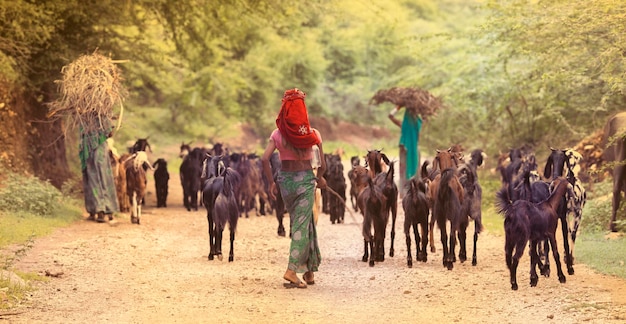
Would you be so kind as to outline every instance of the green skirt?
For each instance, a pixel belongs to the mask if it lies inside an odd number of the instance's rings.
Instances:
[[[313,216],[314,192],[316,181],[312,170],[307,170],[303,171],[291,172],[280,171],[277,181],[280,188],[282,197],[290,217],[291,233],[291,239],[288,269],[301,273],[308,271],[317,272],[321,260],[321,256]]]
[[[86,167],[82,170],[83,180],[83,186],[85,202],[85,207],[88,213],[95,214],[99,212],[110,213],[119,212],[115,183],[108,153],[107,142],[102,142],[92,151],[91,151],[84,162]]]

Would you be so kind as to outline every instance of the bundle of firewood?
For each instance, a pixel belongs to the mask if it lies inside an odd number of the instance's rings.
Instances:
[[[49,104],[48,118],[69,117],[71,126],[78,124],[84,128],[98,127],[96,120],[113,119],[113,110],[115,106],[121,105],[128,93],[122,83],[123,79],[121,75],[120,70],[112,59],[97,53],[89,55],[83,55],[61,69],[62,79],[54,81],[59,85],[60,98]]]
[[[602,157],[604,149],[602,142],[603,133],[603,129],[600,129],[581,140],[574,148],[578,152],[584,157],[580,163],[581,171],[579,175],[582,181],[587,183],[592,182],[603,181],[608,174],[603,166],[603,157]]]
[[[420,88],[414,87],[405,88],[403,87],[391,87],[393,88],[379,90],[370,100],[370,104],[374,104],[377,105],[384,102],[389,102],[400,107],[405,107],[415,116],[420,115],[425,120],[432,116],[436,115],[437,111],[444,106],[442,99],[433,95],[429,92]]]

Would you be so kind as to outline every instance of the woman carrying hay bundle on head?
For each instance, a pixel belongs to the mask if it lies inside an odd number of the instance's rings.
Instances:
[[[83,187],[86,210],[89,214],[88,220],[95,220],[99,222],[105,222],[108,218],[109,224],[116,224],[112,214],[119,211],[115,183],[109,156],[109,148],[106,140],[113,135],[113,105],[121,103],[126,92],[121,85],[121,78],[117,68],[110,59],[95,53],[91,55],[83,55],[62,69],[63,79],[56,82],[60,84],[61,98],[51,104],[48,116],[58,118],[66,116],[69,128],[78,126],[80,135],[79,152],[83,182]]]
[[[422,119],[420,115],[413,113],[410,109],[406,109],[401,123],[394,115],[403,108],[400,106],[396,106],[388,115],[389,119],[396,125],[401,128],[401,135],[399,143],[399,162],[400,186],[402,194],[406,193],[405,183],[407,179],[410,179],[416,172],[419,165],[419,151],[418,147],[419,141],[419,136],[422,125]]]
[[[396,107],[390,111],[388,117],[394,124],[401,128],[401,135],[399,143],[399,160],[400,188],[401,198],[407,191],[406,184],[407,180],[414,176],[419,166],[419,137],[423,122],[429,117],[435,115],[438,109],[442,107],[442,103],[441,99],[434,96],[427,91],[419,88],[399,88],[395,87],[390,89],[380,90],[371,98],[370,103],[379,104],[383,102],[392,102]],[[406,108],[404,114],[402,121],[398,120],[395,116],[402,108]]]

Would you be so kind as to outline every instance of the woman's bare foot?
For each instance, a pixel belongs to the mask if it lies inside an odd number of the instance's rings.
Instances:
[[[304,273],[303,278],[305,282],[309,285],[311,285],[315,284],[314,278],[314,274],[312,271],[308,271]]]
[[[307,287],[305,283],[300,280],[297,276],[296,272],[288,269],[285,273],[283,277],[285,280],[289,281],[289,283],[284,285],[286,286],[284,287],[291,288],[305,288]]]

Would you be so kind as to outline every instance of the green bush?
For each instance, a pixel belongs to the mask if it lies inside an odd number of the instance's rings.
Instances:
[[[42,181],[32,176],[24,176],[3,170],[1,171],[5,176],[0,191],[0,211],[11,212],[26,212],[45,217],[52,216],[61,199],[61,193],[47,181]]]
[[[587,184],[587,200],[583,210],[582,218],[580,226],[586,231],[595,232],[602,232],[608,229],[612,207],[612,179],[608,177],[605,181],[593,184],[593,187]],[[626,231],[626,220],[622,219],[618,219],[616,223],[618,231]],[[619,215],[624,215],[626,212],[626,204],[622,203],[620,208],[617,213]]]

